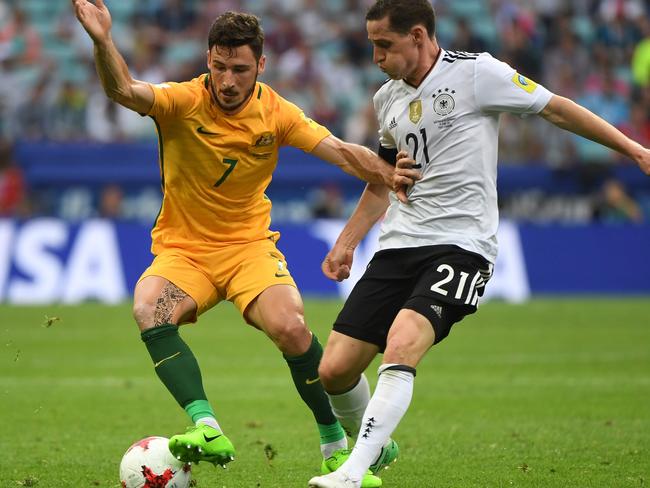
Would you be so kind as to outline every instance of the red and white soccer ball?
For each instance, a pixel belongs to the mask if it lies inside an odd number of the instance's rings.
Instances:
[[[168,448],[168,438],[153,436],[140,440],[129,447],[122,459],[120,465],[120,480],[123,488],[189,488],[191,479],[191,467],[173,457]]]

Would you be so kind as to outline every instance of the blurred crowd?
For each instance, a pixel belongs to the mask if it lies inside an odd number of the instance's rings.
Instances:
[[[376,148],[376,122],[370,97],[386,77],[372,63],[371,47],[366,37],[364,15],[372,0],[105,0],[113,15],[113,36],[135,78],[153,82],[188,80],[205,71],[207,33],[214,17],[227,10],[249,11],[261,17],[266,36],[267,69],[262,79],[336,134],[348,140]],[[650,146],[650,0],[433,0],[437,15],[437,36],[442,48],[474,52],[487,51],[556,93],[576,100],[646,146]],[[95,75],[91,42],[74,17],[69,1],[37,0],[0,0],[0,135],[8,140],[47,141],[99,141],[154,140],[154,123],[107,100]],[[500,160],[507,164],[545,164],[557,169],[586,165],[609,166],[630,163],[608,149],[556,129],[536,117],[525,119],[507,116],[502,121]]]

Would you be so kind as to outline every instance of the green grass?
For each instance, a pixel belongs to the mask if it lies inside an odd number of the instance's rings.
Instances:
[[[450,337],[434,349],[419,366],[412,406],[394,435],[401,445],[401,460],[382,475],[386,488],[543,487],[650,487],[650,301],[601,299],[567,300],[544,299],[518,306],[490,302],[454,329]],[[0,487],[118,487],[118,461],[131,442],[149,435],[170,435],[184,429],[188,420],[158,381],[131,317],[129,306],[110,307],[91,304],[75,307],[0,307]],[[198,487],[257,488],[305,487],[308,479],[318,471],[319,455],[316,431],[309,414],[295,394],[283,358],[262,334],[245,325],[232,306],[224,303],[201,318],[199,325],[184,327],[184,336],[201,362],[206,389],[223,427],[237,448],[237,459],[225,471],[202,464],[193,468]],[[315,300],[306,302],[307,321],[324,341],[341,303]],[[61,317],[49,327],[43,326],[45,315]],[[277,454],[270,461],[264,451],[269,444]],[[374,365],[368,372],[372,384],[377,379]]]

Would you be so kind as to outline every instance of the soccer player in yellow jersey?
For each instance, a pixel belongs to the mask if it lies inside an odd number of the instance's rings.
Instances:
[[[279,234],[269,229],[271,203],[264,193],[278,161],[278,149],[285,144],[297,147],[368,181],[398,188],[417,177],[412,170],[397,171],[368,149],[339,140],[266,85],[256,80],[266,66],[262,52],[264,37],[256,16],[229,12],[217,17],[209,33],[207,57],[208,73],[188,82],[153,85],[132,78],[125,62],[111,39],[111,16],[103,1],[71,0],[77,17],[93,41],[96,67],[106,94],[115,102],[154,119],[158,131],[163,204],[152,234],[153,263],[141,276],[134,293],[134,315],[158,376],[195,424],[187,433],[170,438],[170,450],[183,461],[197,462],[203,460],[223,465],[234,458],[234,447],[224,434],[205,395],[197,360],[178,334],[178,324],[196,321],[199,315],[224,299],[233,302],[248,323],[263,331],[284,355],[301,398],[313,412],[320,434],[325,470],[332,454],[348,447],[346,437],[329,404],[318,377],[318,365],[323,351],[318,341],[305,325],[301,298],[281,252],[276,247]],[[369,475],[364,486],[379,486],[382,481]]]

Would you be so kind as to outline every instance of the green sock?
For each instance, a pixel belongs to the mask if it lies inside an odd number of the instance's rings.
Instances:
[[[207,400],[195,400],[185,406],[184,408],[188,415],[192,420],[195,423],[200,419],[207,417],[215,418],[214,412],[210,404]]]
[[[178,326],[171,324],[165,324],[143,331],[141,336],[153,361],[157,375],[183,409],[197,400],[207,401],[202,382],[201,374],[197,360],[190,349],[180,336],[178,330]],[[209,411],[213,410],[208,405]]]
[[[337,419],[336,423],[328,425],[317,424],[318,428],[320,434],[321,444],[327,444],[341,440],[345,437],[345,433]]]
[[[317,338],[313,334],[311,346],[303,355],[295,357],[284,356],[290,369],[293,381],[302,399],[312,411],[317,423],[321,439],[321,444],[333,442],[345,438],[345,432],[332,412],[329,400],[318,378],[318,368],[322,355],[323,350]]]

